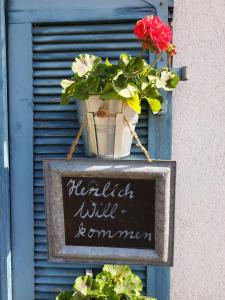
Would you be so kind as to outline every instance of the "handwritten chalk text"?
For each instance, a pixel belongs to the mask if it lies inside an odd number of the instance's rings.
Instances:
[[[111,198],[109,197],[116,198],[114,197],[121,198],[127,198],[131,200],[135,197],[134,192],[131,188],[131,183],[127,183],[125,187],[120,188],[122,187],[118,184],[114,184],[114,186],[111,181],[108,181],[103,187],[99,187],[99,185],[94,181],[92,181],[92,185],[87,187],[83,182],[83,180],[70,179],[67,185],[68,187],[69,196],[73,195],[78,196],[89,196],[105,198]]]
[[[84,227],[83,221],[82,223],[81,221],[77,234],[75,235],[75,239],[78,239],[82,237],[95,238],[99,238],[97,239],[103,238],[112,239],[116,238],[123,239],[131,239],[138,240],[142,239],[146,240],[150,242],[151,240],[151,233],[147,232],[142,233],[130,230],[119,230],[115,231],[102,229],[88,228]]]

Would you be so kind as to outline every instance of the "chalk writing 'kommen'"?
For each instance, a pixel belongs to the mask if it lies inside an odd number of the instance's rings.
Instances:
[[[92,228],[85,228],[83,223],[80,223],[78,231],[76,235],[75,234],[75,239],[82,238],[80,237],[96,238],[105,238],[112,239],[116,238],[123,239],[133,239],[137,240],[142,239],[146,240],[150,242],[151,240],[151,233],[147,232],[143,232],[143,233],[130,230],[119,230],[115,231],[102,229],[101,230]]]

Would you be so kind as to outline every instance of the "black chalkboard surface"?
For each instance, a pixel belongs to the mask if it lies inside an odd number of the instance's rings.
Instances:
[[[64,210],[65,246],[87,246],[127,248],[146,249],[155,249],[155,179],[149,179],[125,178],[77,177],[62,177],[63,205]]]

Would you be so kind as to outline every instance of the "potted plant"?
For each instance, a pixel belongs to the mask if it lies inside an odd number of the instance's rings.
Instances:
[[[167,24],[163,23],[159,17],[155,16],[149,16],[137,22],[134,28],[134,33],[138,38],[142,45],[142,50],[139,56],[133,57],[127,54],[121,54],[117,64],[112,64],[107,58],[104,63],[99,56],[88,54],[82,54],[78,56],[72,64],[72,70],[74,74],[70,80],[62,80],[61,85],[63,87],[61,104],[65,105],[69,103],[71,99],[76,99],[79,121],[82,127],[86,127],[83,133],[85,149],[86,155],[97,155],[103,157],[121,157],[129,155],[132,142],[133,132],[138,121],[138,116],[141,112],[141,101],[147,101],[153,113],[156,114],[161,110],[163,99],[161,92],[162,90],[171,91],[176,87],[179,81],[178,75],[174,73],[166,66],[162,68],[155,68],[155,64],[162,54],[165,53],[170,57],[175,54],[175,46],[171,44],[172,36],[172,30]],[[156,59],[150,64],[145,61],[142,57],[143,51],[150,51],[156,54]]]
[[[156,300],[155,298],[151,298],[141,295],[142,289],[142,283],[140,278],[132,272],[129,266],[109,265],[105,265],[102,271],[94,278],[90,275],[81,276],[76,279],[73,288],[73,292],[67,292],[69,291],[61,292],[56,298],[56,300],[118,300]]]

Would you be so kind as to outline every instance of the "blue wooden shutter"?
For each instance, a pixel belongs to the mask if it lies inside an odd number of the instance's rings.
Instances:
[[[67,1],[63,4],[58,0],[42,2],[22,0],[10,2],[9,16],[10,28],[9,32],[10,98],[11,151],[12,213],[13,276],[14,300],[53,299],[58,291],[64,289],[70,289],[75,277],[85,273],[86,268],[93,268],[95,272],[102,266],[73,263],[57,263],[49,262],[47,258],[43,185],[42,162],[44,158],[64,158],[79,127],[76,117],[76,104],[60,107],[60,90],[59,84],[62,78],[70,77],[71,73],[70,66],[74,56],[80,53],[91,53],[104,57],[108,57],[113,63],[121,52],[125,52],[135,55],[139,53],[139,45],[132,32],[135,21],[148,14],[158,14],[165,19],[168,15],[167,5],[156,0],[148,1],[135,0],[131,3],[127,0],[120,1],[116,0],[107,4],[104,0],[92,1],[89,8],[85,1],[84,10],[82,1]],[[170,153],[171,113],[165,115],[154,117],[149,113],[147,106],[143,104],[143,113],[138,124],[137,131],[144,145],[151,150],[154,158],[169,158]],[[143,279],[145,292],[162,300],[169,300],[169,269],[145,266],[133,266],[134,271]],[[143,155],[138,148],[133,145],[131,159],[142,159]],[[83,147],[82,140],[74,157],[83,157]]]
[[[71,67],[71,63],[75,57],[80,53],[91,53],[100,56],[104,59],[108,57],[110,61],[115,62],[121,53],[128,53],[133,56],[140,54],[140,45],[133,33],[134,22],[118,23],[120,22],[103,22],[99,23],[66,24],[50,25],[34,25],[33,30],[33,67],[34,121],[33,125],[34,131],[34,210],[35,258],[35,295],[36,299],[54,299],[55,293],[63,289],[70,289],[74,281],[74,277],[85,273],[85,266],[77,264],[61,264],[51,263],[47,261],[47,252],[45,222],[44,195],[42,167],[42,163],[43,159],[52,158],[65,158],[73,139],[79,128],[76,112],[76,104],[74,103],[68,106],[62,106],[59,104],[61,91],[60,82],[63,78],[68,78],[72,76]],[[148,109],[145,103],[137,128],[137,132],[145,146],[148,147]],[[139,159],[143,157],[141,150],[133,144],[131,159]],[[138,267],[134,268],[141,277],[146,286],[146,267]],[[73,158],[84,156],[82,139]],[[97,266],[88,265],[88,268]],[[148,55],[144,58],[148,59]]]

